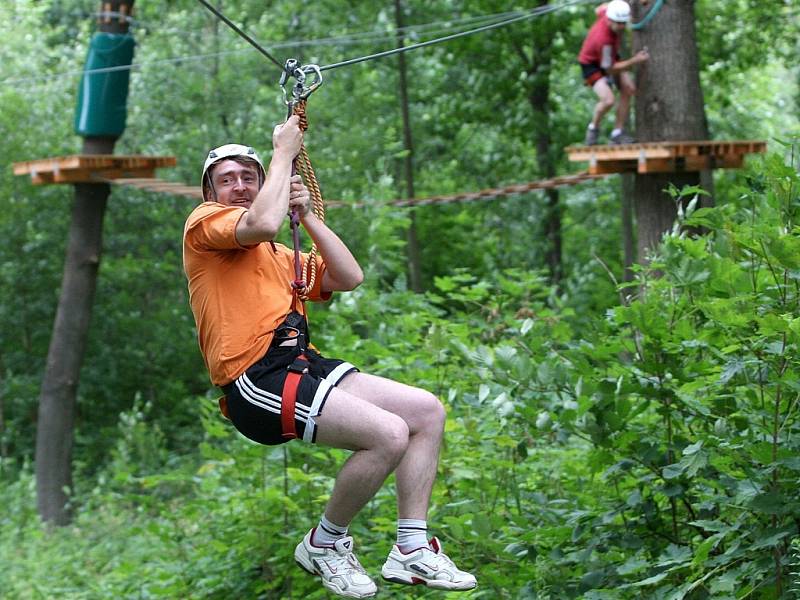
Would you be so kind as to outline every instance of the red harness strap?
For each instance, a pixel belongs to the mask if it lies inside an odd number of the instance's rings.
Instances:
[[[288,371],[284,384],[282,392],[281,414],[282,436],[289,440],[297,438],[295,423],[295,408],[297,391],[302,375],[308,371],[308,363],[304,354],[300,354],[288,368]]]
[[[218,400],[219,407],[222,414],[226,419],[230,420],[230,417],[227,404],[227,396],[221,396]]]

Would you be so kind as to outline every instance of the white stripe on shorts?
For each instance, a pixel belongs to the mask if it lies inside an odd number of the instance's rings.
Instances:
[[[236,380],[237,387],[242,397],[252,404],[265,409],[275,414],[281,415],[281,397],[261,389],[254,385],[249,379],[245,373]],[[309,408],[302,404],[296,402],[295,407],[295,418],[305,424],[308,420]]]
[[[329,373],[325,379],[329,383],[334,386],[338,384],[341,379],[352,370],[356,368],[350,363],[348,362],[343,362]]]
[[[333,386],[325,379],[320,381],[320,382],[310,407],[309,416],[303,436],[303,440],[312,443],[316,426],[315,417],[319,415],[321,405],[328,395]]]

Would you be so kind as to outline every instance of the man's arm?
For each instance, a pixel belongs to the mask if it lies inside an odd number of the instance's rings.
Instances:
[[[363,272],[355,258],[342,240],[321,220],[311,210],[311,201],[309,189],[304,185],[301,176],[297,175],[292,178],[288,204],[289,211],[296,209],[304,228],[312,238],[325,262],[326,268],[322,276],[321,287],[321,292],[346,291],[354,289],[363,282]]]
[[[301,217],[302,224],[313,240],[325,262],[326,267],[321,284],[322,292],[341,291],[348,291],[356,288],[363,282],[363,272],[357,261],[342,240],[322,221],[310,211]]]
[[[607,69],[610,74],[615,75],[632,68],[636,65],[645,62],[649,59],[649,52],[645,49],[638,52],[630,58],[626,60],[616,62]]]
[[[292,116],[285,124],[276,126],[273,133],[273,154],[267,172],[265,181],[252,204],[239,221],[236,228],[236,238],[241,245],[246,246],[273,240],[277,234],[288,211],[291,171],[292,161],[298,153],[302,143],[303,135],[298,125],[299,120],[298,116]]]

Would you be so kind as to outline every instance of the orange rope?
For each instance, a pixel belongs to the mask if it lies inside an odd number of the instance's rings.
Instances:
[[[309,157],[304,144],[295,160],[296,167],[309,191],[312,199],[312,205],[311,209],[314,215],[324,222],[324,204],[320,188]],[[303,300],[307,300],[309,295],[315,284],[317,272],[317,266],[316,262],[317,250],[316,244],[314,243],[309,254],[308,259],[303,270],[304,276],[304,287],[298,290],[299,297]],[[293,107],[293,113],[299,117],[299,127],[304,132],[308,129],[308,124],[306,113],[306,100],[298,100]]]

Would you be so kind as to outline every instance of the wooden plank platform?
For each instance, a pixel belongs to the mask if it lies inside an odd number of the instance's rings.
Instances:
[[[202,200],[202,189],[198,186],[193,186],[151,178],[119,178],[110,181],[109,183],[128,186],[149,191],[187,197],[198,200]]]
[[[565,149],[570,161],[589,162],[589,174],[606,174],[632,172],[645,174],[654,173],[697,171],[718,168],[741,168],[746,155],[766,152],[768,142],[757,140],[739,140],[735,141],[685,141],[651,142],[615,145],[571,146]]]
[[[70,155],[16,163],[12,164],[14,175],[30,175],[32,183],[36,185],[66,183],[92,183],[123,178],[154,178],[156,168],[176,166],[177,162],[175,156],[113,155]]]

